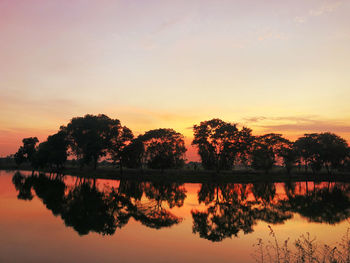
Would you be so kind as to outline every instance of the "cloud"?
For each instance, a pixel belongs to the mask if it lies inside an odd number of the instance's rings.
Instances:
[[[71,99],[61,97],[57,97],[51,96],[51,98],[44,98],[37,95],[33,95],[28,91],[20,91],[15,89],[13,90],[6,90],[0,95],[1,100],[0,109],[3,110],[10,108],[10,109],[14,108],[18,110],[19,108],[28,109],[36,109],[47,112],[48,111],[60,112],[64,109],[70,108],[74,108],[78,106],[78,103]]]
[[[25,95],[17,97],[9,96],[1,96],[4,102],[0,104],[0,110],[3,114],[0,116],[0,120],[3,126],[9,125],[14,125],[17,127],[23,127],[25,126],[30,127],[34,126],[40,127],[44,127],[53,123],[59,120],[65,119],[75,113],[80,107],[80,105],[72,100],[60,98],[47,98],[43,99],[35,97],[31,97]]]
[[[244,118],[244,120],[251,123],[256,122],[260,122],[258,121],[264,120],[267,118],[263,116],[258,116],[254,117]]]
[[[333,123],[322,121],[316,121],[312,122],[303,124],[298,123],[292,124],[268,125],[262,125],[261,127],[265,129],[265,130],[284,131],[305,132],[321,132],[350,133],[350,126],[348,125],[343,125],[339,123]]]
[[[261,30],[258,33],[258,37],[256,38],[260,41],[264,41],[269,39],[273,39],[284,40],[288,39],[288,36],[286,34],[278,32],[276,32],[272,29],[270,28],[266,28]]]
[[[306,19],[307,18],[298,16],[294,18],[294,22],[298,24],[302,24],[306,22]]]
[[[245,121],[249,123],[268,122],[268,123],[275,122],[282,123],[280,122],[285,122],[304,123],[311,123],[318,119],[318,116],[312,115],[308,115],[306,116],[281,116],[273,117],[259,116],[247,117],[243,119]]]
[[[160,44],[158,40],[159,34],[165,33],[180,24],[188,18],[188,14],[183,16],[175,17],[176,18],[169,19],[156,26],[156,28],[155,29],[151,31],[142,38],[140,42],[140,45],[136,45],[136,46],[148,51],[158,48]]]
[[[310,10],[309,13],[310,16],[320,16],[326,13],[330,13],[336,10],[341,6],[342,2],[340,1],[326,1],[328,2],[324,2],[322,5],[315,9]]]
[[[259,116],[255,117],[245,118],[244,120],[251,123],[267,132],[302,132],[300,133],[309,132],[325,132],[346,133],[350,133],[350,125],[348,122],[341,120],[332,120],[322,119],[317,116],[312,115],[310,116],[291,116],[269,117]]]
[[[332,0],[334,1],[325,1],[319,6],[313,9],[309,10],[308,14],[301,16],[296,16],[294,19],[294,23],[299,24],[303,24],[309,19],[307,18],[321,16],[327,13],[331,13],[337,10],[342,5],[342,1],[336,1]]]
[[[180,23],[186,19],[188,17],[186,16],[180,16],[166,21],[160,24],[161,25],[152,32],[151,31],[152,36],[153,34],[157,34],[162,32]]]

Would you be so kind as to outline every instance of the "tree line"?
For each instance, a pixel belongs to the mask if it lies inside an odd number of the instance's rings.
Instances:
[[[36,137],[24,138],[23,143],[13,157],[17,165],[28,161],[33,169],[39,169],[62,170],[69,156],[75,159],[81,167],[90,165],[96,168],[101,160],[109,160],[120,167],[122,173],[123,167],[131,168],[174,169],[183,167],[186,161],[185,154],[187,150],[185,146],[184,136],[172,129],[161,128],[148,131],[138,136],[134,136],[133,132],[127,127],[122,125],[118,119],[112,119],[105,115],[88,115],[72,118],[66,126],[61,126],[58,132],[48,137],[46,141],[40,143]],[[330,173],[335,170],[340,170],[350,166],[350,149],[345,139],[333,133],[327,132],[306,134],[293,142],[285,138],[281,134],[271,133],[259,136],[254,136],[251,129],[244,127],[239,129],[236,124],[217,119],[212,119],[193,126],[194,138],[191,144],[196,147],[204,169],[219,172],[223,170],[232,170],[236,166],[255,169],[268,173],[274,166],[279,165],[283,166],[289,174],[293,168],[311,170],[314,174],[324,168]]]

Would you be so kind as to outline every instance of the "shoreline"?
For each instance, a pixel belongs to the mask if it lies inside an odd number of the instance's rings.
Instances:
[[[75,168],[66,168],[62,173],[63,175],[87,178],[92,179],[126,180],[149,181],[171,182],[184,183],[244,183],[267,182],[292,182],[309,181],[318,182],[325,181],[350,182],[350,173],[346,172],[337,172],[333,174],[323,173],[316,174],[300,172],[296,172],[289,174],[278,171],[272,171],[271,173],[267,174],[260,172],[244,170],[223,171],[217,174],[213,171],[200,170],[196,171],[192,170],[165,170],[164,172],[157,170],[146,169],[142,170],[136,169],[124,169],[122,175],[118,169],[109,167],[100,167],[95,170]],[[23,167],[19,169],[14,167],[0,167],[0,170],[11,171],[32,171],[28,167]],[[46,170],[39,170],[37,172],[50,173]]]

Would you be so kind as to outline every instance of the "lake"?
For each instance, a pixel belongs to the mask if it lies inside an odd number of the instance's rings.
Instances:
[[[291,244],[302,234],[308,233],[322,243],[336,244],[349,229],[350,205],[350,183],[326,182],[315,183],[311,182],[238,184],[224,183],[188,184],[107,180],[89,180],[70,176],[40,175],[31,176],[28,172],[0,171],[0,262],[255,262],[253,255],[256,248],[252,246],[261,238],[266,241],[271,239],[269,225],[281,243],[289,237]]]

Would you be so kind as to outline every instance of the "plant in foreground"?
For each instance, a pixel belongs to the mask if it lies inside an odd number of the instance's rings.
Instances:
[[[323,244],[317,241],[315,237],[311,237],[309,233],[303,234],[294,242],[293,246],[290,246],[289,238],[282,243],[278,241],[276,234],[272,228],[268,225],[271,239],[266,242],[262,239],[260,237],[253,246],[255,249],[253,255],[256,262],[261,263],[335,263],[350,263],[350,241],[349,237],[350,229],[349,227],[346,232],[339,242],[333,245]]]

